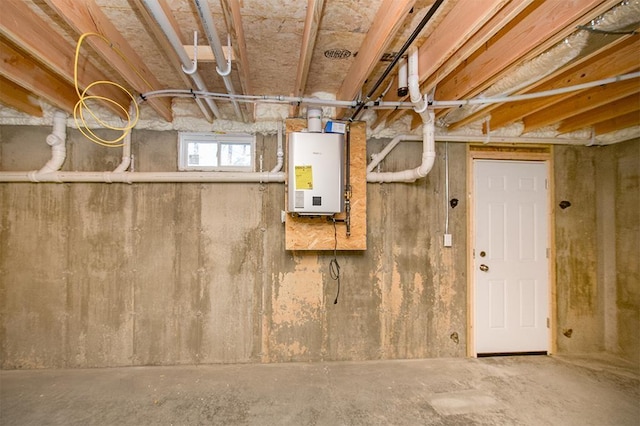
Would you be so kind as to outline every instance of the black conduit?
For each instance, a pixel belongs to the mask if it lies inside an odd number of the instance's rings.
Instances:
[[[413,42],[444,1],[445,0],[436,0],[429,10],[395,56],[392,62],[388,66],[369,92],[364,101],[358,103],[358,105],[355,111],[349,120],[352,122],[361,111],[365,105],[375,93],[384,80],[389,74],[409,47]]]

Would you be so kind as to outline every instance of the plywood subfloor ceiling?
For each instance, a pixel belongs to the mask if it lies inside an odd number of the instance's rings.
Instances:
[[[208,0],[212,18],[223,45],[230,36],[233,55],[230,83],[236,94],[333,98],[346,101],[378,100],[391,102],[408,100],[396,92],[397,65],[384,80],[380,78],[427,13],[432,15],[412,44],[419,52],[419,71],[422,93],[431,93],[433,101],[452,101],[543,92],[630,74],[640,70],[640,0],[340,0]],[[80,49],[77,84],[82,91],[96,80],[115,81],[136,96],[161,89],[198,89],[182,69],[180,60],[148,8],[149,3],[160,5],[183,46],[193,45],[193,31],[198,31],[198,45],[209,45],[195,0],[4,0],[0,20],[0,100],[5,107],[30,116],[43,116],[43,105],[50,105],[71,113],[78,98],[74,85],[74,53],[81,34],[93,31],[105,37],[111,45],[91,35]],[[510,135],[534,136],[538,134],[620,141],[638,136],[640,125],[640,79],[636,77],[564,93],[521,101],[436,109],[439,133],[499,135],[506,128]],[[338,119],[366,119],[369,129],[384,129],[402,123],[412,131],[422,123],[411,109],[364,109],[357,114],[352,107],[331,109]],[[253,122],[261,119],[253,103],[240,103],[237,111],[228,100],[215,100],[218,112],[201,100],[193,119]],[[178,117],[181,104],[196,105],[195,99],[160,97],[145,100],[145,113],[169,124]],[[229,93],[213,62],[200,61],[197,71],[209,92]],[[130,100],[115,86],[105,85],[92,88],[88,93],[109,97],[126,106]],[[305,104],[287,103],[287,117],[304,115]],[[106,114],[125,115],[116,105],[108,105]]]

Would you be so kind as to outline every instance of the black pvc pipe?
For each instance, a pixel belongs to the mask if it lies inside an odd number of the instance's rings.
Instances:
[[[424,17],[403,45],[392,61],[374,85],[367,95],[364,101],[359,103],[355,111],[349,120],[350,121],[354,121],[355,117],[359,114],[371,97],[389,74],[409,47],[417,37],[424,27],[433,16],[444,1],[445,0],[436,0]]]

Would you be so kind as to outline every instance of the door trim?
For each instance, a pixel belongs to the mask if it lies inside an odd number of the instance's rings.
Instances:
[[[549,354],[556,353],[557,349],[557,333],[555,325],[557,321],[556,278],[555,222],[554,171],[553,151],[551,145],[487,144],[468,144],[467,149],[467,251],[466,255],[467,263],[467,329],[466,336],[468,357],[476,357],[474,323],[475,314],[474,309],[474,291],[473,280],[474,276],[473,265],[473,251],[475,234],[474,211],[474,199],[475,187],[473,179],[474,159],[537,161],[547,162],[548,198],[548,233],[547,237],[549,246],[548,270],[549,287],[549,337],[550,341],[548,342]]]

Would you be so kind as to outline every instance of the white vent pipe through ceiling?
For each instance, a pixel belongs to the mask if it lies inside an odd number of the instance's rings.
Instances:
[[[427,102],[420,92],[419,84],[418,61],[418,48],[412,47],[409,55],[408,64],[409,74],[408,83],[410,98],[415,110],[422,118],[423,143],[422,162],[418,167],[401,171],[393,172],[372,172],[373,168],[392,150],[395,145],[391,146],[388,150],[384,150],[374,160],[367,169],[367,182],[413,182],[420,178],[425,177],[431,170],[435,161],[435,113],[429,106]],[[393,139],[387,146],[398,143],[400,140]]]
[[[184,48],[179,36],[174,29],[161,5],[155,0],[141,0],[147,10],[156,21],[168,40],[176,54],[177,54],[184,68],[191,68],[192,62]],[[199,72],[195,71],[192,73],[187,73],[198,90],[204,91],[208,90]],[[205,98],[205,101],[213,113],[216,118],[221,118],[221,114],[218,107],[213,99]],[[202,102],[202,98],[197,98],[196,102],[208,121],[212,121],[211,115]]]

